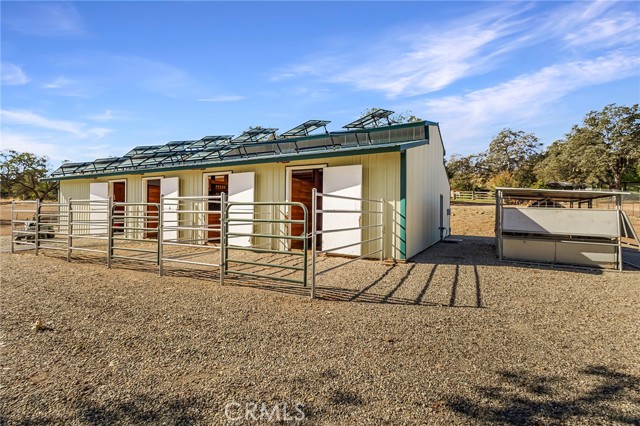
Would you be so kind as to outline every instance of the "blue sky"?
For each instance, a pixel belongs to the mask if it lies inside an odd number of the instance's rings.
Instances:
[[[561,137],[589,111],[614,103],[630,105],[640,100],[640,2],[351,2],[77,2],[2,2],[2,75],[1,110],[2,148],[46,154],[55,165],[64,160],[80,161],[123,154],[136,145],[160,144],[173,140],[198,139],[204,135],[238,134],[253,124],[286,130],[308,119],[333,120],[328,129],[338,130],[373,105],[401,112],[408,110],[422,118],[439,122],[448,153],[470,154],[485,149],[493,136],[505,127],[536,133],[546,145]]]

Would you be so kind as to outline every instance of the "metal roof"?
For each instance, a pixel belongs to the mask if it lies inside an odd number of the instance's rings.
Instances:
[[[524,200],[540,200],[563,201],[584,201],[615,196],[629,195],[629,192],[613,191],[577,190],[547,189],[521,188],[517,188],[497,187],[495,193],[501,192],[503,198],[519,199]]]
[[[211,167],[240,163],[249,163],[287,161],[304,157],[320,158],[324,156],[343,155],[354,155],[374,150],[392,150],[415,143],[419,144],[428,143],[428,133],[425,127],[432,122],[417,122],[382,127],[361,129],[298,137],[291,137],[262,141],[253,141],[255,137],[263,138],[277,129],[254,129],[244,136],[232,139],[232,136],[207,136],[197,140],[173,141],[164,145],[138,146],[128,152],[124,156],[99,159],[93,162],[73,163],[64,163],[45,180],[56,180],[159,171],[171,169],[181,169]]]

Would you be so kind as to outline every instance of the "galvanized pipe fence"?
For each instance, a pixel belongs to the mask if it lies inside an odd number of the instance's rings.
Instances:
[[[322,193],[312,188],[312,204],[311,249],[312,253],[311,268],[311,299],[315,298],[315,286],[317,276],[347,265],[358,260],[378,256],[380,261],[384,261],[384,239],[385,203],[383,199],[376,200]],[[353,257],[342,263],[325,269],[319,272],[316,269],[318,254],[328,254],[351,247],[359,247],[361,252],[368,248],[370,252]],[[325,229],[318,226],[319,218],[328,214],[359,214],[358,226],[349,226],[340,228],[334,227],[330,229]],[[360,230],[360,238],[351,243],[338,246],[325,248],[323,243],[321,249],[317,250],[318,242],[318,236],[334,233],[342,233]],[[326,203],[328,199],[347,200],[360,203],[360,208],[348,209],[326,209]],[[368,235],[365,238],[365,231]]]
[[[159,275],[163,275],[168,264],[197,265],[219,273],[221,285],[231,275],[301,284],[305,289],[311,281],[310,296],[315,299],[316,277],[358,260],[377,256],[383,261],[384,247],[384,201],[324,194],[313,189],[311,213],[301,202],[251,202],[229,201],[224,193],[218,196],[162,197],[159,203],[141,202],[116,202],[111,199],[71,199],[63,203],[42,203],[38,201],[13,201],[11,208],[11,253],[24,246],[38,254],[40,250],[66,251],[66,261],[71,261],[75,252],[101,256],[110,269],[116,261],[132,261],[157,265]],[[316,266],[318,256],[353,246],[370,247],[374,244],[373,250],[317,273]],[[360,215],[359,226],[336,229],[319,229],[317,217],[330,213],[356,213]],[[352,243],[338,247],[317,249],[318,236],[325,234],[358,230],[360,237]],[[326,198],[346,199],[360,202],[363,208],[355,210],[323,210],[318,208]],[[303,212],[294,219],[291,213],[294,208]],[[303,231],[293,232],[294,226]],[[294,241],[299,247],[293,249]]]

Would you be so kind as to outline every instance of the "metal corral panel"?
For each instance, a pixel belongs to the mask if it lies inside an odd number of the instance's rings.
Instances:
[[[614,245],[559,241],[549,241],[529,239],[523,239],[505,238],[503,241],[503,257],[512,259],[546,263],[561,263],[603,268],[615,268],[617,263],[617,246]]]
[[[87,199],[89,195],[89,182],[106,182],[112,180],[126,180],[127,202],[143,202],[143,178],[156,177],[180,177],[179,186],[180,196],[202,196],[204,191],[204,175],[208,173],[223,172],[239,173],[244,172],[255,172],[255,201],[286,201],[286,166],[314,165],[341,166],[361,164],[363,168],[363,198],[387,200],[387,214],[385,220],[385,228],[392,231],[385,236],[385,257],[402,258],[398,247],[396,221],[400,205],[400,152],[390,152],[376,154],[345,156],[276,163],[253,164],[238,166],[196,169],[190,170],[158,172],[93,179],[61,180],[60,201],[65,203],[69,197]],[[363,252],[367,253],[376,250],[374,243],[363,246]],[[368,230],[364,229],[363,239],[368,239]],[[442,157],[439,164],[442,168]]]
[[[446,236],[450,226],[450,218],[448,214],[450,206],[450,189],[448,177],[444,165],[444,150],[438,126],[429,125],[429,144],[416,147],[407,150],[406,230],[406,236],[407,258],[414,256],[440,240],[440,195],[443,195],[443,226],[446,230],[442,236]]]
[[[617,263],[617,246],[613,244],[609,245],[600,245],[588,243],[560,242],[556,242],[556,254],[557,262],[562,263],[585,265],[607,268],[615,268]]]
[[[582,236],[614,238],[619,237],[618,220],[618,210],[577,209],[530,208],[503,208],[503,224],[502,228],[504,232],[519,232],[541,234]]]
[[[503,241],[503,256],[506,258],[531,261],[548,263],[552,263],[556,260],[555,251],[556,246],[554,241],[546,241],[526,239],[505,239]]]

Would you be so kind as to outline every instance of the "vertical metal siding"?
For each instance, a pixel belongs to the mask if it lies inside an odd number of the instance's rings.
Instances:
[[[412,257],[439,241],[440,235],[440,194],[444,195],[444,227],[449,229],[449,217],[445,214],[449,207],[450,193],[448,177],[444,165],[444,151],[438,127],[430,124],[429,129],[429,144],[407,150],[407,223],[407,258]]]
[[[69,198],[81,198],[85,199],[89,197],[89,183],[94,182],[102,182],[121,179],[127,179],[127,202],[143,202],[143,178],[156,177],[180,177],[180,196],[196,196],[203,195],[203,173],[228,172],[239,173],[252,171],[256,172],[256,201],[286,201],[286,167],[303,165],[326,164],[330,167],[363,164],[363,198],[387,200],[385,220],[385,229],[389,230],[385,240],[384,256],[399,258],[396,240],[397,212],[399,208],[400,168],[400,152],[353,156],[335,157],[324,159],[293,161],[282,163],[270,163],[179,171],[156,172],[143,175],[138,174],[92,179],[82,179],[61,181],[60,193],[62,202],[66,202]],[[364,245],[363,253],[375,251],[377,247]],[[364,230],[364,239],[369,239],[369,230]],[[267,243],[259,240],[258,244]],[[363,225],[367,224],[366,217]]]

